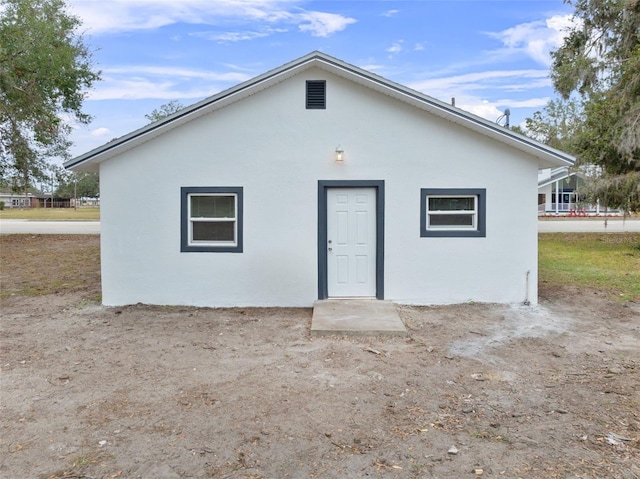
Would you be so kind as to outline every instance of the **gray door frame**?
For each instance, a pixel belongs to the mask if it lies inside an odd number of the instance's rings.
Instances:
[[[327,254],[327,191],[331,188],[376,188],[376,299],[384,300],[384,221],[385,187],[384,180],[318,180],[318,187],[318,300],[328,299]]]

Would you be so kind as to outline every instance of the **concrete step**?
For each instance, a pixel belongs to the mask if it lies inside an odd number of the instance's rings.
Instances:
[[[394,304],[390,301],[384,301],[373,299],[329,299],[314,302],[311,331],[311,336],[334,335],[371,336],[387,335],[392,336],[408,336],[407,331],[399,316]]]

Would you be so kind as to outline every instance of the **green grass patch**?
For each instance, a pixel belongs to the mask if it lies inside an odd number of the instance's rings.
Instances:
[[[539,235],[539,276],[541,284],[546,289],[561,289],[565,287],[583,288],[602,291],[624,300],[633,301],[640,301],[640,233],[544,233]]]
[[[0,210],[0,219],[20,219],[35,220],[82,221],[90,220],[97,221],[100,219],[100,208],[78,208],[77,210],[73,208],[44,208],[22,209],[10,209]]]

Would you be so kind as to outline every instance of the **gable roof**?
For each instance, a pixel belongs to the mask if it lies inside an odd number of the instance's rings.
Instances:
[[[99,163],[150,140],[177,127],[294,76],[303,71],[313,67],[317,67],[366,87],[387,95],[447,120],[511,146],[537,158],[540,168],[574,165],[574,157],[487,120],[412,89],[320,52],[316,51],[205,99],[181,110],[161,120],[152,123],[83,154],[64,163],[65,168],[82,171],[97,171]]]
[[[561,181],[574,175],[584,179],[587,175],[583,171],[579,170],[573,170],[567,167],[559,167],[551,170],[549,176],[544,178],[540,179],[538,183],[538,187],[541,188],[557,181]]]

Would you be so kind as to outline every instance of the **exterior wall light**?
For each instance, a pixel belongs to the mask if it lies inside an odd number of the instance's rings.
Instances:
[[[340,146],[338,146],[335,151],[335,161],[338,162],[342,162],[344,159],[344,149]]]

